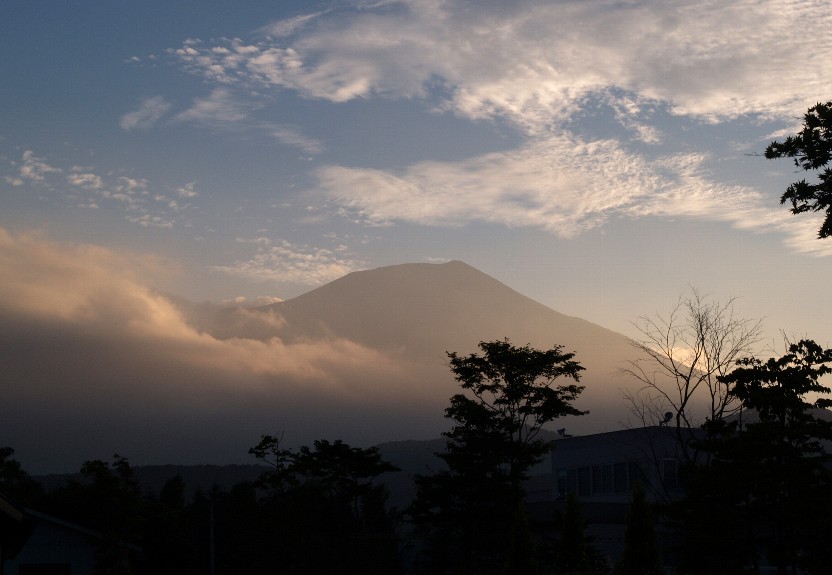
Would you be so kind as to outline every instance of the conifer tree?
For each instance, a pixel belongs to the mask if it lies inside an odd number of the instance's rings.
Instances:
[[[641,483],[637,483],[632,495],[632,499],[627,516],[624,551],[615,567],[615,575],[663,575],[663,571],[657,536],[654,514],[646,497],[646,493]]]

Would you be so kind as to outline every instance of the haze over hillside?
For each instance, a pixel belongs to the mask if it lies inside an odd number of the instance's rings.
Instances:
[[[627,383],[614,373],[633,352],[625,337],[588,322],[553,311],[460,261],[442,264],[407,264],[353,273],[299,297],[265,307],[227,309],[172,300],[140,286],[124,285],[100,298],[94,281],[76,281],[63,295],[66,310],[51,314],[26,306],[0,305],[0,375],[5,395],[0,415],[0,443],[14,446],[25,465],[38,472],[75,470],[83,459],[109,458],[115,451],[140,464],[252,462],[246,451],[265,433],[284,432],[287,445],[308,443],[317,438],[341,439],[362,446],[393,440],[434,438],[449,427],[442,414],[449,397],[459,389],[446,366],[446,351],[474,352],[479,341],[505,338],[544,349],[560,343],[586,367],[582,381],[587,388],[578,405],[592,414],[558,423],[575,432],[618,428],[627,415],[619,388]],[[56,280],[64,272],[54,260],[35,263],[51,268]],[[40,297],[61,297],[57,287]]]

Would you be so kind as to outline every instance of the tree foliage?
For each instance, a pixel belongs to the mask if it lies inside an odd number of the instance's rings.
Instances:
[[[479,343],[482,355],[459,356],[455,353],[449,353],[450,367],[462,389],[473,395],[457,394],[452,397],[445,416],[455,422],[454,428],[444,435],[449,438],[447,453],[441,456],[450,464],[462,457],[485,458],[507,475],[512,488],[518,490],[526,471],[549,451],[550,445],[538,437],[543,425],[561,416],[586,414],[572,405],[584,388],[577,383],[584,368],[574,359],[575,353],[564,353],[561,345],[545,351],[526,346],[515,347],[507,340]],[[563,385],[555,385],[560,378],[574,381]]]
[[[624,550],[615,567],[614,575],[662,575],[664,571],[661,560],[656,529],[655,518],[653,511],[647,499],[644,487],[641,483],[637,483],[632,495],[632,498],[628,512],[625,533]]]
[[[738,368],[722,378],[743,405],[742,418],[707,422],[705,429],[707,436],[700,446],[712,455],[710,464],[696,468],[678,517],[687,533],[683,559],[690,571],[704,573],[729,573],[750,566],[757,567],[764,559],[781,573],[802,568],[814,573],[828,552],[816,542],[832,535],[826,514],[817,512],[832,505],[832,473],[829,468],[830,458],[823,443],[832,440],[832,421],[825,410],[832,402],[823,396],[831,391],[819,379],[832,371],[832,350],[823,349],[810,339],[790,345],[787,354],[766,361],[750,358],[740,360]],[[764,549],[766,554],[759,556],[757,549]]]
[[[832,155],[832,101],[819,103],[809,109],[804,116],[803,128],[796,136],[789,136],[782,142],[774,141],[765,149],[765,158],[770,159],[788,157],[793,158],[795,166],[805,171],[818,171],[818,183],[810,183],[803,179],[790,185],[781,197],[781,204],[790,202],[792,214],[825,211],[826,215],[818,233],[818,238],[825,238],[832,235],[832,170],[829,166]]]
[[[14,499],[18,504],[30,505],[42,496],[43,491],[39,484],[24,470],[20,462],[14,458],[14,449],[8,446],[0,447],[0,493]]]
[[[510,533],[522,534],[523,528],[516,522],[525,515],[516,512],[524,496],[522,484],[529,468],[540,461],[550,448],[550,444],[539,437],[543,425],[561,416],[585,414],[572,405],[584,388],[577,384],[583,369],[571,353],[565,353],[560,345],[544,352],[528,346],[516,347],[507,340],[479,343],[481,353],[464,356],[449,352],[450,367],[464,392],[452,396],[444,415],[455,424],[444,436],[448,439],[445,452],[436,454],[447,464],[447,469],[431,476],[417,477],[417,497],[410,509],[410,515],[433,545],[433,557],[437,564],[458,573],[488,573],[498,568],[509,571],[514,568],[505,561],[519,543],[512,543]],[[561,378],[571,382],[560,385]]]
[[[396,546],[392,520],[385,508],[386,490],[374,481],[383,473],[397,471],[396,467],[384,461],[376,448],[357,448],[340,441],[316,440],[312,447],[304,446],[296,450],[282,448],[282,436],[264,435],[259,443],[248,452],[270,467],[256,484],[265,494],[260,510],[263,523],[262,532],[270,535],[265,543],[275,558],[293,572],[302,573],[336,572],[353,573],[393,572],[397,563]]]

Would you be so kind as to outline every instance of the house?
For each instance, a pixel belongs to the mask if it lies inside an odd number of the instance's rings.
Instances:
[[[24,521],[24,511],[8,498],[0,493],[0,575],[5,575],[4,566],[7,560],[11,560],[17,555],[30,533],[29,527]]]
[[[28,509],[22,511],[22,520],[28,535],[25,541],[16,551],[14,555],[4,556],[0,575],[85,575],[94,573],[96,565],[102,559],[113,562],[126,563],[140,553],[140,549],[134,546],[112,541],[103,534],[43,513]]]
[[[580,504],[582,517],[588,523],[585,532],[596,549],[614,563],[623,550],[627,514],[633,489],[638,482],[644,486],[648,499],[659,503],[671,501],[684,495],[679,474],[686,458],[674,427],[651,426],[576,437],[565,436],[554,442],[551,457],[553,491],[557,508],[563,508],[568,493],[575,493]],[[659,528],[661,548],[668,549],[672,532]]]
[[[565,498],[568,493],[575,493],[581,502],[629,503],[631,493],[637,482],[641,482],[650,498],[656,501],[674,499],[682,494],[678,471],[686,458],[674,427],[650,426],[590,435],[564,438],[555,441],[551,456],[552,472],[555,479],[556,498]]]

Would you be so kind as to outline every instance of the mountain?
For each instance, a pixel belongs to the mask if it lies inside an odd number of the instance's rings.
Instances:
[[[592,323],[554,311],[460,261],[441,264],[404,264],[353,273],[293,299],[257,308],[223,308],[176,299],[130,282],[114,283],[106,290],[100,276],[73,279],[71,296],[43,303],[43,285],[33,285],[31,298],[0,307],[0,387],[5,395],[0,405],[0,445],[10,445],[29,472],[41,474],[76,471],[85,459],[109,459],[114,452],[128,457],[133,465],[182,464],[251,464],[248,450],[264,434],[284,433],[286,446],[308,445],[316,439],[341,439],[356,446],[436,438],[451,425],[443,418],[449,397],[460,390],[447,366],[447,352],[473,353],[479,342],[508,338],[515,344],[547,349],[560,344],[586,368],[581,381],[586,387],[576,406],[591,413],[554,423],[574,434],[617,429],[629,415],[619,389],[628,383],[615,373],[634,353],[624,336]],[[61,270],[59,259],[35,263]]]
[[[353,273],[293,299],[263,307],[260,311],[274,313],[285,321],[281,335],[295,339],[331,337],[343,338],[417,362],[433,380],[449,382],[446,352],[475,353],[479,342],[508,338],[516,345],[528,344],[544,350],[558,344],[576,354],[576,358],[586,369],[581,382],[587,387],[579,403],[593,411],[587,422],[569,422],[583,429],[605,429],[616,427],[626,417],[618,388],[627,383],[616,373],[635,352],[626,337],[585,320],[557,312],[519,293],[488,275],[460,261],[453,261],[442,264],[404,264]],[[443,385],[443,402],[455,391],[454,386]]]
[[[563,315],[536,302],[463,262],[452,261],[444,264],[404,264],[353,273],[296,298],[268,306],[287,321],[290,332],[306,338],[334,334],[376,348],[398,349],[417,354],[433,354],[448,351],[473,351],[479,341],[508,337],[520,343],[536,342],[548,346],[558,343],[588,351],[590,342],[614,340],[616,346],[625,342],[623,336],[580,319]]]

